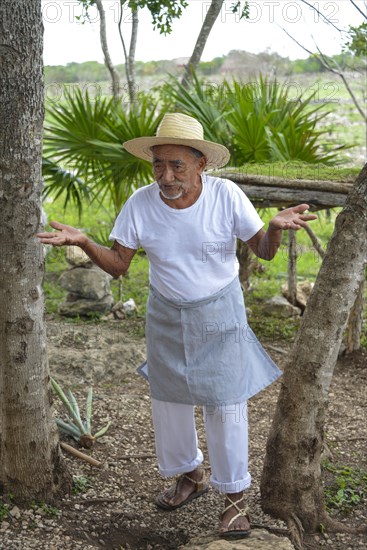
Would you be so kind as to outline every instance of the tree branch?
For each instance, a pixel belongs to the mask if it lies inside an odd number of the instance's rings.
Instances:
[[[60,447],[65,450],[67,451],[74,456],[79,458],[92,465],[100,468],[102,467],[102,463],[98,461],[86,454],[79,451],[73,447],[63,442],[60,442]]]
[[[106,19],[104,10],[102,0],[95,0],[95,4],[97,8],[99,14],[100,20],[100,38],[101,46],[103,51],[105,63],[110,73],[112,81],[112,85],[113,95],[115,102],[117,103],[119,98],[120,92],[119,88],[120,86],[119,80],[119,76],[112,62],[109,51],[107,42]]]
[[[343,73],[342,69],[336,63],[333,59],[333,63],[337,65],[337,70],[333,66],[332,68],[330,58],[327,58],[316,45],[319,55],[318,59],[325,69],[341,78],[355,106],[367,125],[367,116],[360,105]],[[297,40],[284,28],[280,27],[287,35],[292,40],[300,47],[310,55],[313,56],[315,54],[309,50]]]
[[[366,20],[367,18],[367,13],[364,13],[355,2],[354,0],[350,0],[350,1],[352,4],[359,12]]]
[[[315,5],[310,4],[307,0],[300,0],[300,1],[308,6],[313,10],[325,20],[327,24],[329,24],[335,28],[339,33],[343,32],[343,30],[338,28],[330,19],[318,10],[315,6]]]

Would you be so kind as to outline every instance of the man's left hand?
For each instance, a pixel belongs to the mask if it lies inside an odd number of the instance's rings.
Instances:
[[[317,219],[317,216],[313,214],[304,214],[309,208],[309,204],[301,204],[294,207],[291,207],[279,212],[279,213],[270,220],[269,224],[269,228],[274,230],[286,230],[291,229],[297,231],[303,227],[307,226],[307,222]]]

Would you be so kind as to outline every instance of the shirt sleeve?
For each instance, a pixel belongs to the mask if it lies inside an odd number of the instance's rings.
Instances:
[[[124,205],[116,220],[113,228],[109,236],[109,240],[116,240],[120,244],[125,247],[137,250],[140,246],[139,236],[138,235],[136,219],[135,218],[133,205],[134,199],[132,195]]]
[[[244,241],[251,239],[264,225],[264,224],[253,205],[244,192],[234,183],[230,181],[230,184],[232,199],[234,231],[235,236]]]

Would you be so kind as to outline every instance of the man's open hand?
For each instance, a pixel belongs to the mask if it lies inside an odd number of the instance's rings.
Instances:
[[[304,214],[305,211],[309,209],[309,204],[301,204],[294,207],[291,207],[281,211],[272,218],[269,223],[269,228],[279,230],[286,230],[291,229],[297,231],[303,227],[307,226],[307,222],[313,220],[317,219],[317,216],[313,214]]]
[[[87,241],[87,237],[81,231],[71,226],[66,225],[55,221],[50,223],[50,226],[57,230],[56,232],[45,232],[37,234],[37,236],[41,243],[50,245],[54,246],[75,245],[80,246]]]

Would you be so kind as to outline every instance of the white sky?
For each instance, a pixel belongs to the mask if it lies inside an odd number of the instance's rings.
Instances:
[[[340,33],[324,22],[321,15],[328,16],[338,28],[345,29],[349,24],[358,25],[363,22],[363,18],[349,0],[308,0],[309,3],[317,7],[321,16],[298,0],[262,0],[250,1],[250,21],[241,21],[229,11],[232,1],[226,1],[209,37],[202,59],[209,60],[235,49],[256,53],[269,49],[292,59],[308,57],[306,53],[287,37],[279,26],[283,27],[309,49],[315,51],[314,39],[325,54],[339,53],[342,40]],[[100,48],[98,15],[95,8],[90,12],[95,24],[80,24],[76,18],[82,11],[77,0],[42,0],[42,9],[44,25],[44,61],[46,65],[61,65],[71,62],[81,62],[93,60],[103,63],[103,56]],[[189,0],[189,4],[180,20],[174,21],[172,34],[164,36],[153,30],[150,14],[147,10],[140,10],[138,42],[135,59],[143,61],[189,57],[193,49],[210,1],[196,0]],[[104,6],[108,20],[108,40],[111,57],[115,64],[124,63],[122,48],[117,29],[119,2],[115,0],[104,0]],[[129,11],[123,12],[123,34],[129,37],[131,25]],[[364,0],[354,0],[365,13],[366,7]]]

